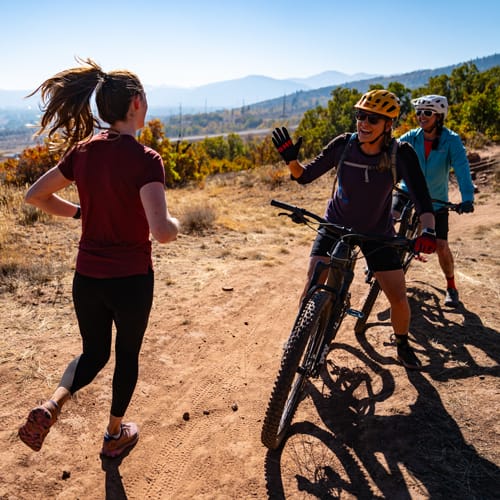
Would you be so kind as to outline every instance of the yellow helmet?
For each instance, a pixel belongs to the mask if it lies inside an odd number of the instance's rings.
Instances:
[[[395,119],[399,116],[400,104],[398,97],[394,94],[386,90],[380,89],[372,90],[364,94],[356,104],[354,107],[357,109],[361,109],[370,112],[385,116],[391,119]]]

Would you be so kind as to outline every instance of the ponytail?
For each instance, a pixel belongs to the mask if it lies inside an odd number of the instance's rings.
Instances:
[[[88,139],[92,136],[94,128],[99,125],[91,110],[90,99],[103,74],[101,68],[88,58],[83,63],[87,66],[64,70],[42,83],[29,97],[40,91],[42,103],[42,115],[40,127],[37,136],[47,132],[49,140],[58,148],[62,147],[61,139],[57,139],[56,133],[60,130],[62,131],[62,140],[69,148],[79,142]]]
[[[440,114],[439,114],[437,118],[435,128],[436,126],[436,136],[433,141],[432,144],[432,150],[437,150],[439,146],[439,143],[441,135],[443,130],[444,124],[444,115]]]
[[[32,96],[40,90],[41,96],[43,113],[39,130],[35,135],[41,135],[46,131],[50,142],[58,149],[63,147],[70,148],[79,142],[91,139],[95,128],[102,128],[99,122],[92,113],[91,106],[91,98],[94,91],[99,116],[103,121],[112,125],[117,121],[126,119],[131,100],[134,96],[145,93],[137,76],[129,71],[121,70],[105,73],[98,64],[89,58],[85,60],[77,59],[83,66],[62,71],[44,82],[33,92],[28,97]],[[58,130],[62,130],[62,139],[57,138]]]

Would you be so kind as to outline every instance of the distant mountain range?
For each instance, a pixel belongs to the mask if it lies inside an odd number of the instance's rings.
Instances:
[[[187,112],[193,109],[208,111],[223,108],[233,108],[252,104],[299,91],[306,91],[329,85],[336,85],[357,79],[370,78],[376,76],[362,73],[351,75],[335,71],[328,71],[306,78],[276,79],[260,75],[251,75],[243,78],[213,83],[189,89],[161,86],[146,86],[149,106],[153,108],[174,108],[174,112],[178,113],[180,105]]]
[[[362,79],[305,91],[298,91],[293,95],[294,109],[294,113],[300,113],[319,105],[324,106],[331,97],[331,93],[334,88],[338,86],[357,89],[360,92],[365,92],[369,89],[371,85],[378,84],[385,87],[392,82],[399,82],[409,89],[413,89],[427,85],[430,78],[441,75],[450,75],[454,69],[461,66],[466,63],[473,63],[480,72],[485,71],[496,66],[500,66],[500,54],[493,54],[493,55],[434,69],[424,69],[406,73],[387,76],[379,76]],[[252,108],[265,109],[268,111],[281,109],[283,105],[283,97],[278,96],[273,99],[256,103]],[[293,98],[287,98],[288,103]]]
[[[303,90],[309,90],[331,85],[338,85],[349,81],[370,78],[376,75],[360,73],[350,75],[336,71],[328,71],[305,78],[278,79],[257,75],[251,75],[243,78],[212,83],[192,88],[187,88],[168,86],[152,86],[145,84],[150,108],[158,108],[178,114],[180,106],[188,112],[237,107],[270,99]],[[25,108],[37,106],[38,95],[28,99],[24,97],[33,90],[0,90],[0,108]]]
[[[306,102],[316,99],[319,105],[329,99],[333,88],[340,85],[357,89],[363,93],[373,82],[385,85],[395,80],[410,88],[425,85],[430,77],[443,74],[450,74],[453,69],[463,64],[462,63],[440,68],[419,70],[409,73],[390,75],[373,75],[361,73],[351,75],[335,71],[328,71],[306,78],[276,79],[264,76],[254,75],[238,79],[218,82],[192,88],[145,85],[149,104],[149,116],[165,116],[183,113],[196,113],[215,110],[237,108],[247,104],[267,106],[275,101],[280,102],[286,95],[307,96]],[[10,109],[38,110],[38,95],[28,99],[24,98],[31,90],[0,90],[0,111],[6,111]],[[500,64],[500,53],[468,61],[474,63],[481,72]],[[0,118],[0,130],[2,126]]]

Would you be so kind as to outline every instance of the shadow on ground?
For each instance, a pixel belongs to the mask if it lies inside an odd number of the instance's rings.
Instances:
[[[480,380],[487,376],[499,377],[500,373],[498,362],[500,355],[498,332],[483,325],[479,317],[462,306],[445,315],[439,304],[440,291],[430,292],[410,288],[409,296],[413,317],[411,334],[417,351],[421,357],[429,360],[422,372],[407,371],[408,380],[418,393],[409,414],[377,415],[377,403],[392,396],[394,389],[394,380],[389,370],[383,366],[395,364],[395,359],[380,355],[364,336],[358,336],[359,348],[343,344],[334,344],[334,349],[342,349],[358,357],[367,366],[367,371],[354,371],[336,366],[330,361],[322,378],[326,390],[318,390],[317,385],[309,384],[309,392],[323,426],[298,421],[291,427],[288,439],[280,450],[268,452],[266,460],[266,481],[269,498],[285,498],[290,467],[284,465],[292,456],[294,488],[321,499],[334,499],[349,494],[359,499],[386,498],[409,499],[419,495],[425,498],[442,499],[493,499],[500,483],[500,469],[493,463],[478,454],[474,447],[466,442],[460,428],[444,406],[434,383],[476,377]],[[481,366],[466,347],[471,345],[492,360],[487,366]],[[373,390],[371,372],[382,380],[382,389]],[[364,391],[355,391],[363,383]]]

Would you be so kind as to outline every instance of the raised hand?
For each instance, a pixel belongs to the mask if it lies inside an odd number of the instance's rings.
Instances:
[[[275,128],[272,134],[273,135],[272,140],[274,145],[284,160],[287,164],[292,161],[297,160],[299,151],[302,143],[302,137],[299,137],[296,143],[294,144],[290,137],[288,130],[284,127],[280,128]]]

